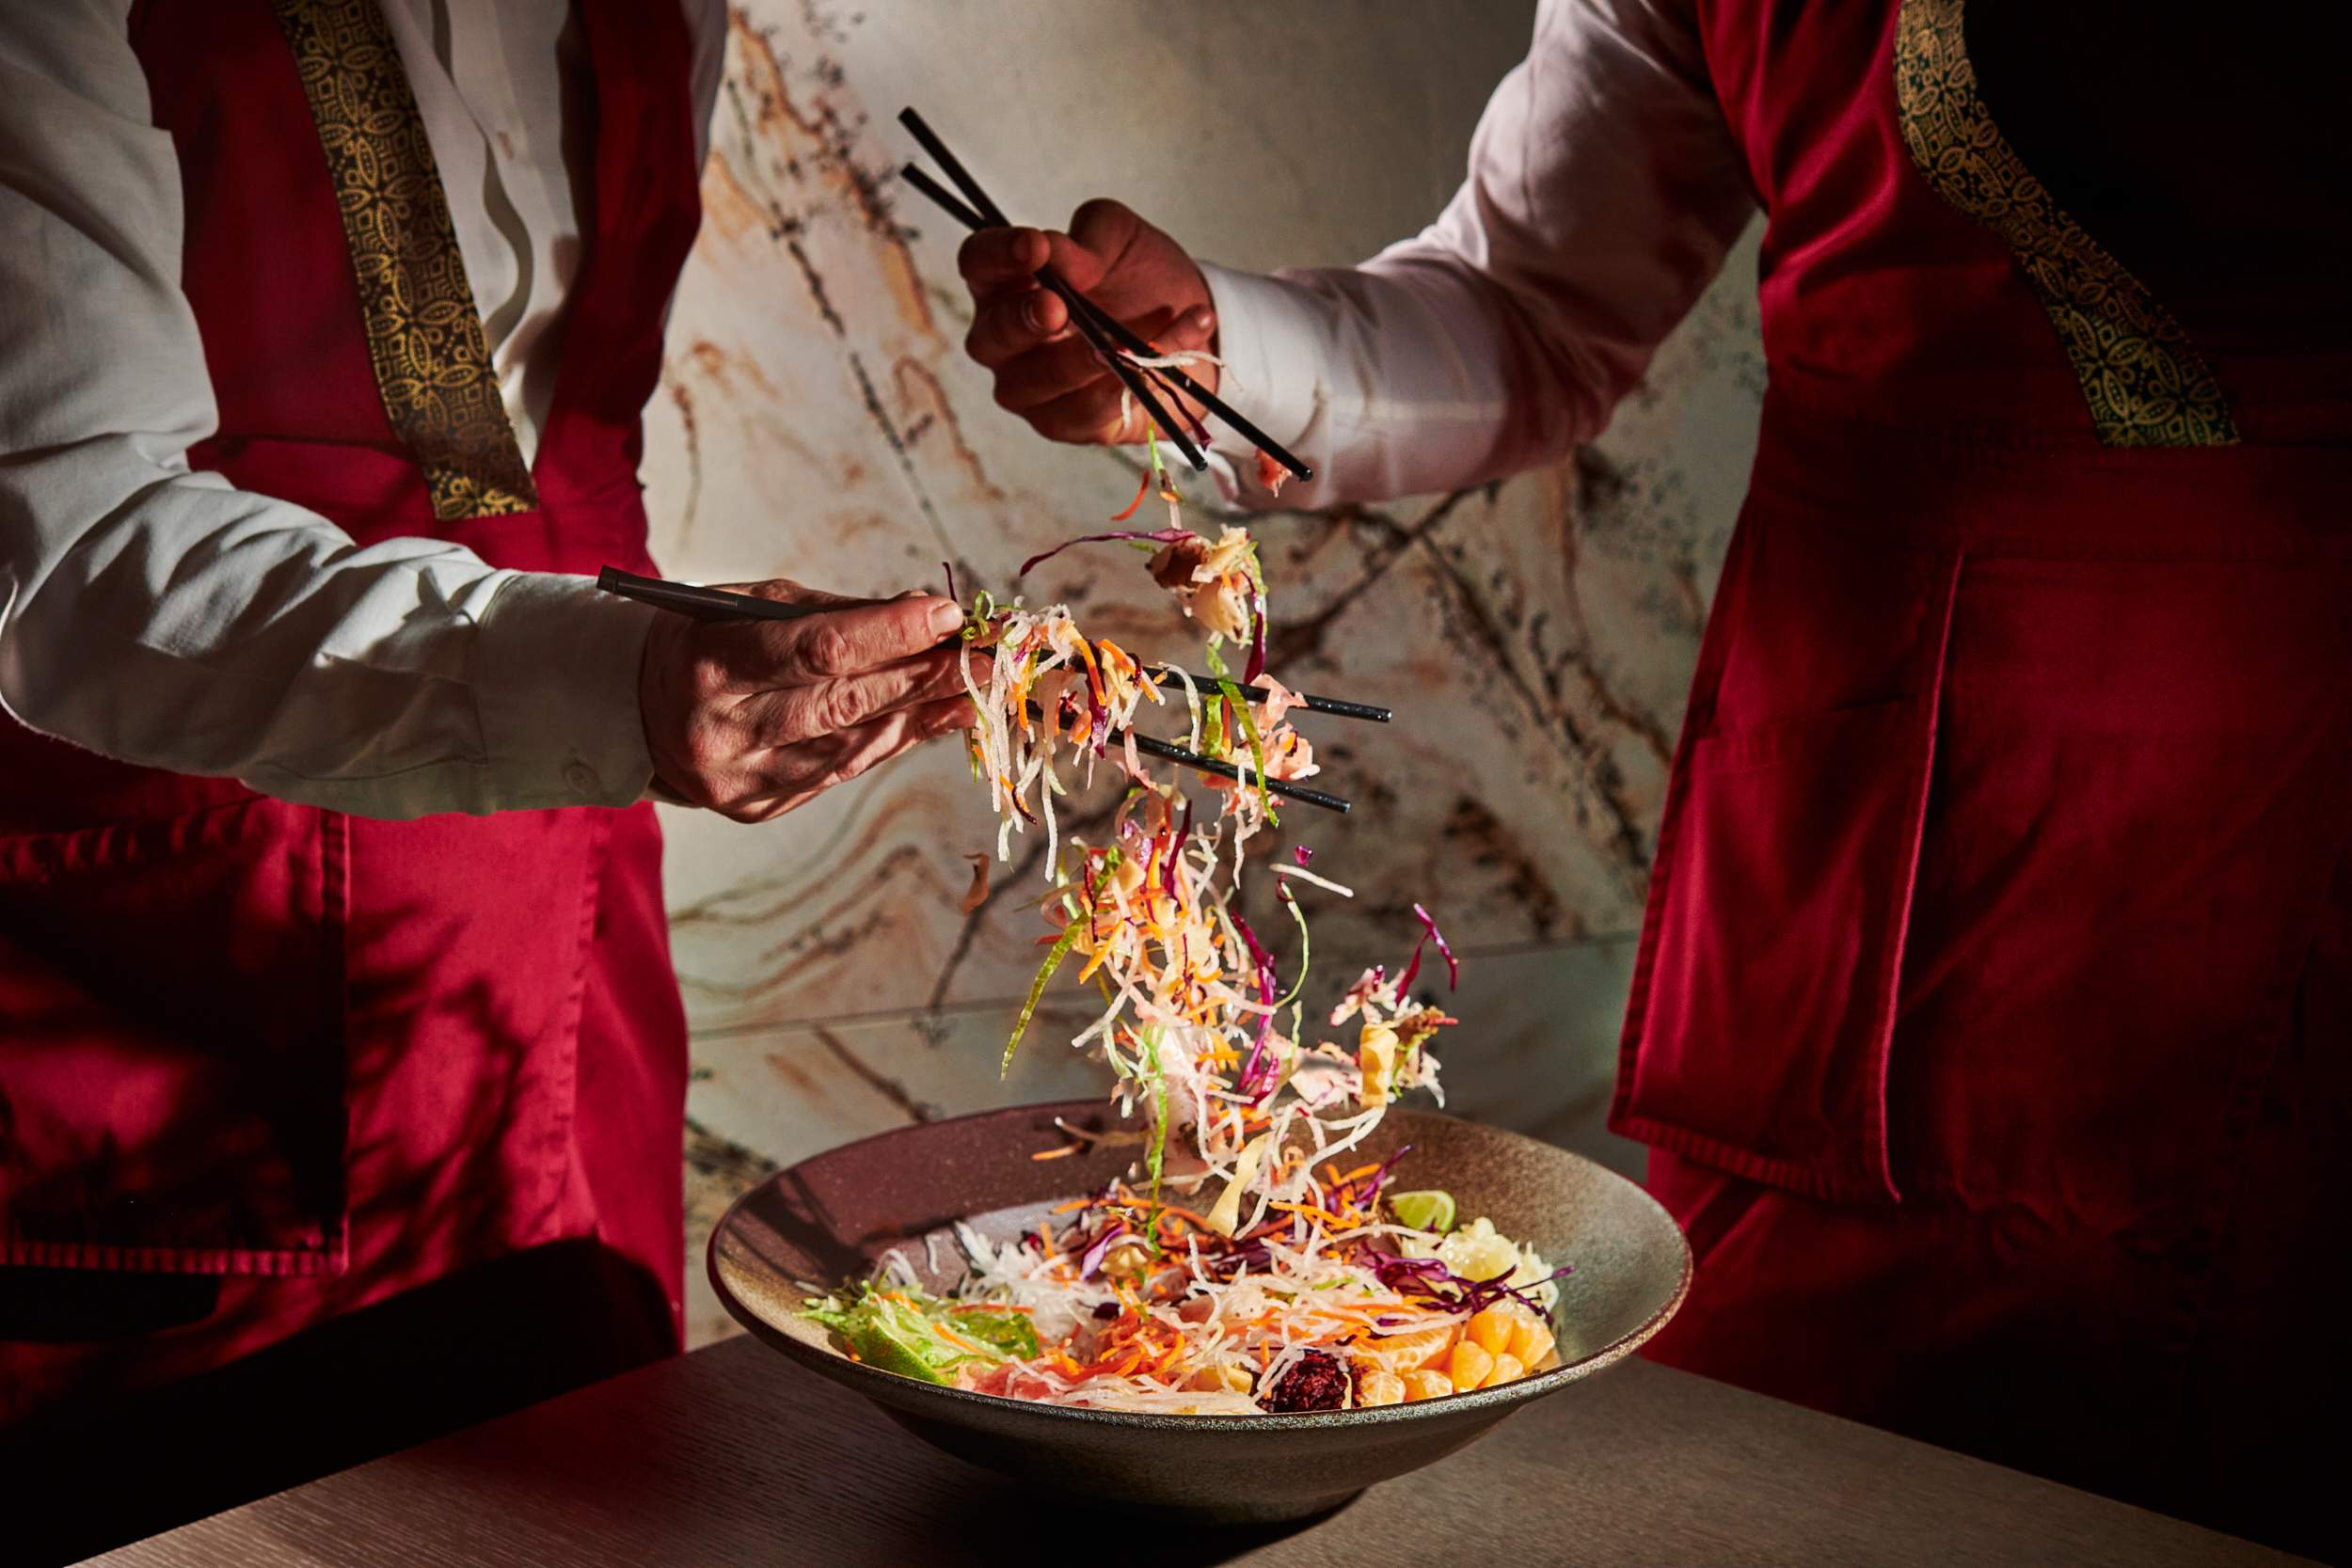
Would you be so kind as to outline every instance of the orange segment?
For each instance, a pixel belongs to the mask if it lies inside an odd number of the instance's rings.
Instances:
[[[1444,1323],[1395,1335],[1367,1337],[1353,1343],[1349,1355],[1362,1370],[1402,1374],[1438,1363],[1452,1349],[1460,1331],[1457,1324]]]

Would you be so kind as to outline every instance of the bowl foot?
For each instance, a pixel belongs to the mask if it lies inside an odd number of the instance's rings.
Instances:
[[[1254,1500],[1241,1504],[1209,1502],[1103,1503],[1103,1509],[1130,1518],[1139,1514],[1167,1521],[1232,1531],[1237,1539],[1272,1540],[1323,1521],[1343,1510],[1362,1495],[1364,1487],[1335,1497],[1277,1501]]]
[[[1362,1485],[1340,1491],[1271,1492],[1262,1484],[1235,1487],[1231,1478],[1208,1467],[1171,1471],[1148,1444],[1106,1443],[1074,1451],[1024,1442],[1012,1434],[935,1420],[892,1405],[884,1413],[910,1433],[970,1465],[1034,1485],[1041,1479],[1057,1487],[1074,1510],[1153,1517],[1175,1525],[1248,1528],[1307,1524],[1338,1512],[1363,1493]]]

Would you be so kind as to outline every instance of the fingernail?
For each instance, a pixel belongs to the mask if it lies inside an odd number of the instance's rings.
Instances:
[[[964,618],[961,610],[950,601],[941,600],[931,612],[930,623],[933,631],[943,634],[956,630],[962,626]]]
[[[1198,334],[1206,334],[1212,328],[1214,322],[1213,313],[1205,308],[1195,308],[1187,316],[1187,324],[1190,330]]]
[[[1048,330],[1043,317],[1042,295],[1026,302],[1023,309],[1023,320],[1030,330],[1042,335]]]

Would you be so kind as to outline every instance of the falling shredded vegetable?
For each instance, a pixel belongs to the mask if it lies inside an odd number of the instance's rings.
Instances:
[[[1277,825],[1267,784],[1316,772],[1311,748],[1285,718],[1297,698],[1267,671],[1266,594],[1257,550],[1246,531],[1227,527],[1214,542],[1185,528],[1153,436],[1131,518],[1155,485],[1171,507],[1168,529],[1089,533],[1024,562],[1023,573],[1074,543],[1122,542],[1152,547],[1150,573],[1205,633],[1208,694],[1179,670],[1152,671],[1113,641],[1086,637],[1066,606],[1037,610],[975,594],[961,637],[963,685],[977,713],[969,757],[998,820],[996,859],[1009,860],[1014,836],[1044,832],[1043,953],[1002,1054],[1007,1072],[1054,979],[1073,961],[1104,1010],[1069,1042],[1108,1065],[1120,1110],[1145,1117],[1141,1157],[1121,1180],[1061,1206],[1050,1221],[1006,1240],[957,1226],[963,1273],[926,1283],[904,1256],[809,1309],[850,1355],[891,1370],[992,1395],[1096,1407],[1233,1416],[1405,1402],[1502,1383],[1554,1366],[1559,1270],[1481,1218],[1456,1227],[1446,1194],[1412,1193],[1405,1214],[1391,1205],[1399,1153],[1371,1164],[1349,1160],[1401,1095],[1442,1092],[1430,1041],[1455,1020],[1409,995],[1424,945],[1433,942],[1458,983],[1456,955],[1422,904],[1411,906],[1422,931],[1400,975],[1366,970],[1327,1012],[1327,1030],[1306,1032],[1309,923],[1297,891],[1352,892],[1313,870],[1304,846],[1271,869],[1299,942],[1293,974],[1236,908],[1247,841]],[[1182,697],[1192,749],[1243,768],[1240,781],[1202,778],[1222,810],[1202,821],[1177,768],[1148,772],[1124,732]],[[1104,827],[1085,840],[1061,832],[1062,801],[1109,764],[1123,791]],[[1219,648],[1227,641],[1248,648],[1246,674],[1235,681]],[[1037,1161],[1066,1159],[1089,1142],[1077,1140],[1023,1153]],[[967,911],[987,897],[986,860],[977,857]]]

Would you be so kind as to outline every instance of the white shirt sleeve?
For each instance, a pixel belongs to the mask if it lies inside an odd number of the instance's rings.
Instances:
[[[1285,271],[1267,277],[1206,265],[1227,371],[1219,395],[1318,469],[1315,483],[1284,490],[1283,502],[1312,506],[1462,488],[1556,459],[1599,433],[1657,347],[1710,280],[1756,209],[1746,168],[1711,89],[1686,0],[1542,0],[1528,57],[1500,84],[1475,133],[1467,180],[1435,225],[1356,268]],[[1218,427],[1219,480],[1244,504],[1266,504],[1248,447]]]
[[[0,8],[0,702],[25,724],[112,756],[183,772],[235,777],[269,794],[375,817],[634,801],[651,776],[637,703],[638,664],[651,611],[597,593],[589,578],[495,571],[469,551],[422,538],[360,547],[323,516],[188,469],[185,449],[215,430],[216,412],[196,322],[179,285],[182,192],[172,139],[152,124],[145,75],[126,39],[127,0]]]

